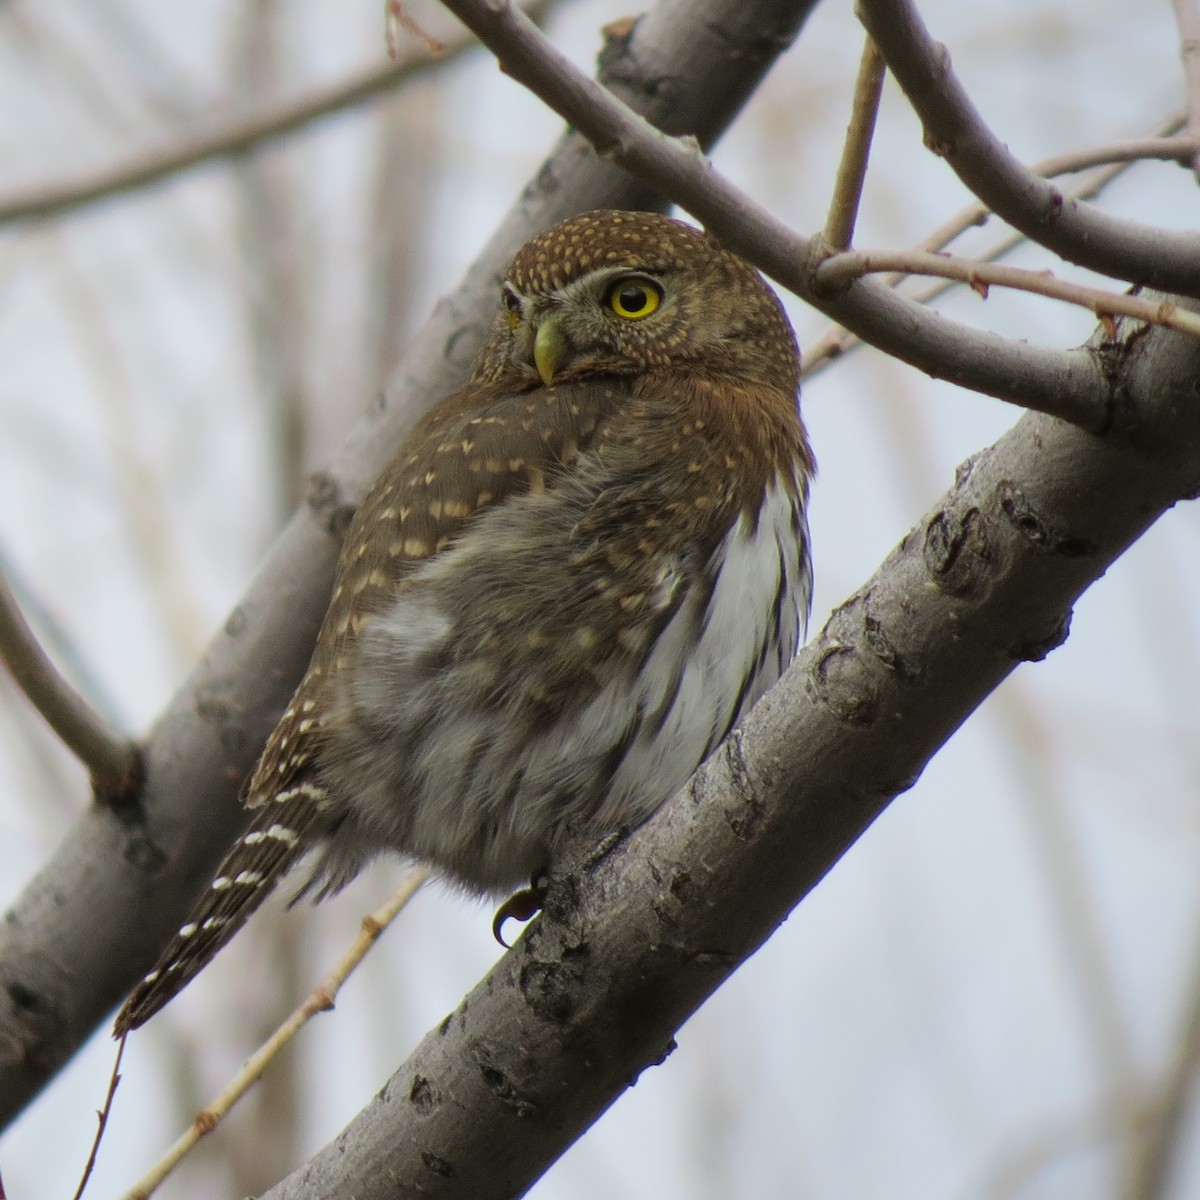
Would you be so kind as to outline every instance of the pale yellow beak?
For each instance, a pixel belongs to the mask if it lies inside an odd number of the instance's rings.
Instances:
[[[539,375],[546,385],[550,384],[567,351],[567,343],[560,332],[554,316],[546,316],[538,326],[534,344],[534,362]]]

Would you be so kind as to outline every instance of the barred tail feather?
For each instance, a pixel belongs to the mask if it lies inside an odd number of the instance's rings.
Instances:
[[[273,890],[294,863],[313,845],[310,833],[318,817],[325,790],[306,782],[279,792],[270,803],[258,809],[249,830],[231,848],[187,920],[165,948],[153,970],[137,985],[115,1019],[114,1036],[119,1037],[143,1025],[187,985],[234,935]]]

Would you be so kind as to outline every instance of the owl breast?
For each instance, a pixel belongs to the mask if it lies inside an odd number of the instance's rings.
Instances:
[[[640,824],[676,791],[782,672],[795,653],[810,597],[811,578],[804,510],[805,482],[786,470],[765,488],[758,511],[741,511],[713,547],[675,546],[630,562],[589,544],[568,561],[559,551],[595,502],[595,490],[582,486],[573,497],[529,495],[490,511],[459,543],[423,568],[365,631],[359,660],[337,702],[324,758],[321,782],[340,803],[335,829],[313,878],[321,886],[338,887],[380,848],[391,847],[431,863],[471,889],[502,893],[550,866],[567,836],[602,834]]]

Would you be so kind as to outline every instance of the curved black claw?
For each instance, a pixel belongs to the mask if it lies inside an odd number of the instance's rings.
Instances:
[[[502,903],[496,911],[493,921],[493,936],[506,949],[512,948],[502,935],[503,924],[510,918],[524,923],[530,920],[541,910],[547,889],[548,879],[544,874],[539,874],[532,879],[529,887],[519,890]]]

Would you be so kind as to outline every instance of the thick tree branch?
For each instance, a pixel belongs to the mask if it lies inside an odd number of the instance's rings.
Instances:
[[[272,548],[252,586],[146,739],[147,777],[139,808],[83,816],[0,925],[0,1115],[6,1118],[19,1111],[146,970],[244,821],[236,790],[302,673],[329,596],[338,538],[354,505],[422,410],[463,381],[495,309],[497,278],[515,251],[534,232],[574,212],[593,207],[650,207],[656,194],[614,166],[597,160],[581,137],[565,136],[479,258],[460,290],[443,300],[398,369],[381,406],[355,428],[329,472],[314,479],[309,497]],[[662,3],[622,35],[610,37],[600,67],[613,89],[671,133],[693,132],[708,144],[724,129],[776,57],[792,40],[815,0],[708,0],[687,5]]]
[[[961,466],[954,486],[905,538],[870,581],[838,609],[781,682],[679,795],[622,845],[601,847],[553,879],[543,915],[450,1016],[431,1032],[370,1105],[311,1162],[267,1193],[263,1200],[348,1196],[376,1200],[401,1194],[494,1200],[520,1195],[647,1067],[663,1061],[681,1024],[770,934],[895,796],[913,784],[934,752],[1019,662],[1040,659],[1066,639],[1073,603],[1158,516],[1200,488],[1200,408],[1194,403],[1200,341],[1178,333],[1124,322],[1119,340],[1095,347],[1109,364],[1111,387],[1136,414],[1137,437],[1101,439],[1043,415],[1027,414],[1005,437]]]
[[[984,122],[952,71],[947,50],[930,37],[912,0],[858,0],[858,14],[924,125],[926,145],[942,156],[979,200],[1031,239],[1069,261],[1116,278],[1193,297],[1200,297],[1200,236],[1169,230],[1116,217],[1065,196],[1059,189],[1021,164]]]
[[[757,204],[714,171],[706,158],[691,146],[655,130],[603,87],[579,73],[516,8],[483,0],[444,0],[445,4],[496,53],[504,69],[582,132],[603,156],[646,178],[697,218],[732,249],[754,263],[774,279],[876,347],[939,378],[1098,430],[1105,428],[1110,415],[1098,399],[1100,381],[1090,355],[1036,347],[977,330],[930,311],[873,280],[860,280],[836,295],[817,288],[814,273],[829,252],[821,240],[804,238],[777,222]]]

